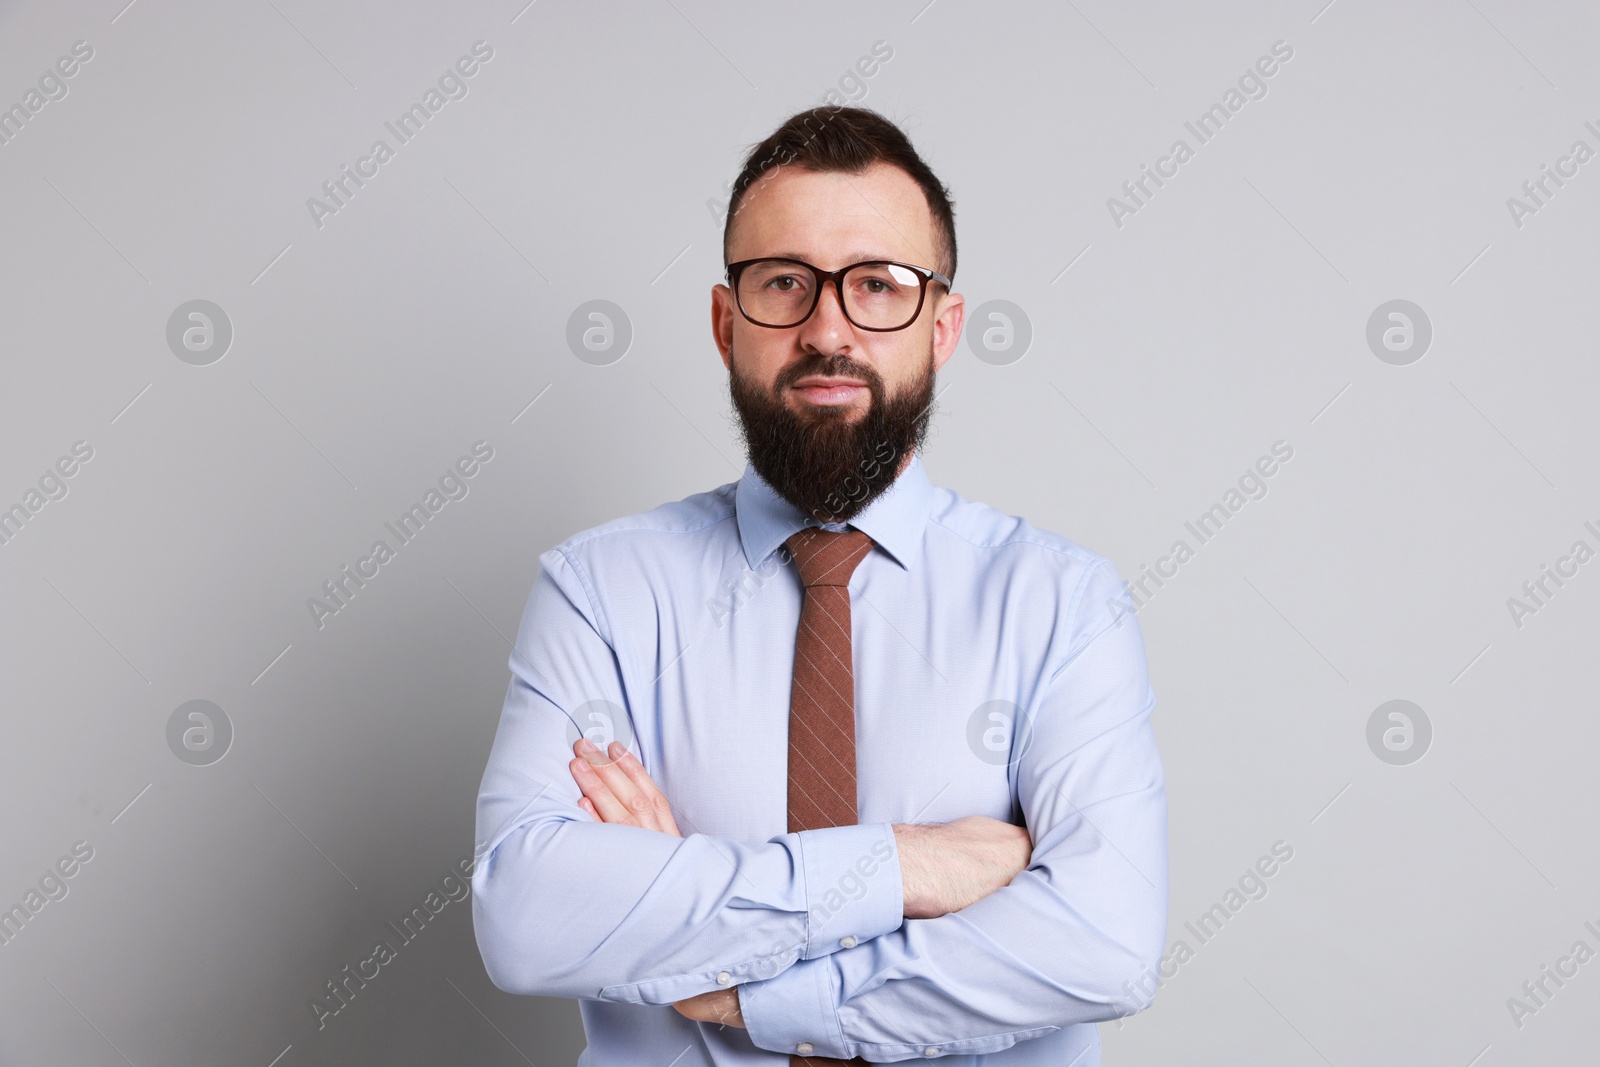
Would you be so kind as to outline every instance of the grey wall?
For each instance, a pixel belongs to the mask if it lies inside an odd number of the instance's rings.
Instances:
[[[575,1004],[503,995],[483,975],[465,901],[454,901],[321,1031],[307,1003],[470,853],[475,792],[504,694],[507,651],[542,550],[576,530],[735,479],[743,465],[706,313],[720,266],[718,204],[746,146],[832,89],[900,120],[956,195],[962,255],[958,285],[985,330],[992,300],[1011,304],[1012,347],[986,348],[979,329],[948,366],[928,464],[935,481],[1087,544],[1134,578],[1185,539],[1193,553],[1142,607],[1170,785],[1174,962],[1153,1011],[1102,1029],[1109,1063],[1543,1064],[1594,1057],[1600,961],[1533,1002],[1520,989],[1582,942],[1600,951],[1600,867],[1594,859],[1597,560],[1531,601],[1520,588],[1583,544],[1600,551],[1593,322],[1600,161],[1561,164],[1577,140],[1600,151],[1600,12],[1581,2],[1077,4],[821,4],[581,3],[76,0],[0,7],[0,105],[19,103],[79,40],[94,51],[0,150],[4,387],[0,394],[0,507],[39,505],[0,551],[0,905],[23,904],[59,858],[93,850],[0,952],[0,1061],[21,1064],[573,1063],[583,1044]],[[481,440],[494,456],[342,609],[317,621],[306,604]],[[633,333],[622,359],[581,361],[567,343],[569,316],[596,298],[619,305]],[[385,129],[480,40],[494,53],[407,145]],[[1185,129],[1280,40],[1294,52],[1207,144]],[[1293,452],[1212,538],[1203,545],[1187,528],[1280,441]],[[1279,842],[1290,858],[1203,945],[1187,929]],[[383,137],[395,153],[338,211],[315,219],[306,201]],[[1194,154],[1131,214],[1106,203],[1181,138]],[[1507,204],[1547,164],[1575,173],[1526,211]],[[1393,300],[1412,301],[1410,347],[1375,344]],[[213,303],[211,345],[181,343],[193,300]],[[894,54],[869,80],[846,75],[881,40]],[[1411,701],[1409,743],[1386,703]],[[209,737],[187,703],[211,703]]]

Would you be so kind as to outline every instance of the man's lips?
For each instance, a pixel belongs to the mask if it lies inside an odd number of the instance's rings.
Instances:
[[[801,379],[794,384],[794,388],[810,402],[820,404],[840,404],[849,402],[868,389],[864,383],[856,379],[842,378],[828,378],[811,376]]]

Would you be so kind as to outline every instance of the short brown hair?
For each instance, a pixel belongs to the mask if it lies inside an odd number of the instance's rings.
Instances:
[[[789,165],[812,171],[857,174],[880,162],[899,167],[921,187],[936,226],[935,269],[953,280],[957,259],[953,204],[947,188],[930,170],[898,126],[871,109],[825,105],[794,114],[759,144],[752,147],[731,190],[723,237],[724,263],[728,262],[733,223],[747,191],[769,171]]]

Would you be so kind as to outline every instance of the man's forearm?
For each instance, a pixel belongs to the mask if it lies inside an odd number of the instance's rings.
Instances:
[[[1153,809],[1161,794],[1156,790],[1124,798],[1121,815],[1096,805],[1094,821],[1117,835],[1118,848],[1111,847],[1090,824],[1083,823],[1083,838],[1067,841],[1058,835],[1012,883],[960,910],[938,918],[914,919],[872,941],[870,949],[795,964],[774,978],[745,984],[740,990],[742,1019],[757,1047],[784,1052],[801,1040],[815,1043],[817,1056],[895,1060],[936,1048],[943,1054],[990,1054],[1077,1023],[1103,1021],[1139,1010],[1148,1002],[1130,983],[1159,958],[1165,923],[1164,827]],[[1135,848],[1128,827],[1142,823],[1150,846]],[[842,1035],[843,1044],[820,1041],[816,1035]],[[1092,887],[1069,893],[1067,886]]]
[[[945,824],[893,824],[902,882],[903,912],[906,918],[935,918],[964,908],[1006,885],[1027,866],[1033,848],[1027,829],[982,816],[970,816]]]
[[[784,962],[827,954],[840,948],[833,931],[849,926],[862,938],[875,936],[902,923],[899,886],[870,885],[859,900],[840,899],[837,910],[824,905],[825,893],[843,879],[854,878],[855,862],[887,834],[885,825],[842,827],[813,832],[803,848],[793,835],[754,846],[698,834],[684,840],[626,826],[610,826],[550,812],[500,837],[475,875],[473,911],[477,936],[489,975],[501,989],[522,994],[662,1004],[777,973]]]

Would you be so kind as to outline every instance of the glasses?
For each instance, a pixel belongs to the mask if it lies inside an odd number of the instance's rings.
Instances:
[[[823,287],[832,282],[846,319],[860,329],[876,332],[902,330],[918,318],[930,280],[941,283],[948,292],[952,280],[930,269],[892,261],[863,261],[830,272],[793,258],[760,258],[728,264],[727,276],[741,313],[755,325],[779,329],[795,327],[806,321],[817,307]]]

